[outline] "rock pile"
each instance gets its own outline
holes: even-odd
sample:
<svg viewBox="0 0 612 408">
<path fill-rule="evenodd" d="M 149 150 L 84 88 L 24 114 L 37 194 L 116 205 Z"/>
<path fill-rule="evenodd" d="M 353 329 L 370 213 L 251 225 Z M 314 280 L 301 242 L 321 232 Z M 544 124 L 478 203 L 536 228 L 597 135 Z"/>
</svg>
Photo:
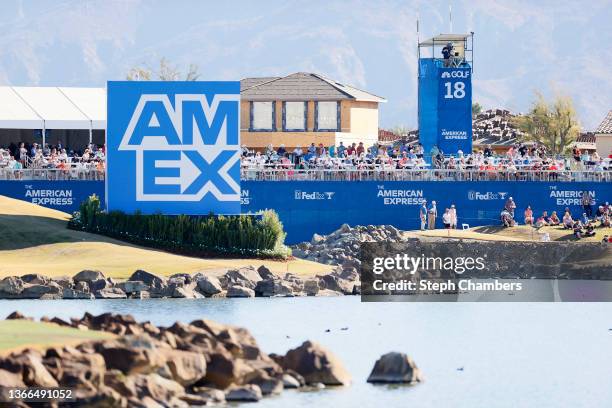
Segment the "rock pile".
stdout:
<svg viewBox="0 0 612 408">
<path fill-rule="evenodd" d="M 256 269 L 252 266 L 229 270 L 219 277 L 200 273 L 192 274 L 176 274 L 166 278 L 141 270 L 135 271 L 125 282 L 105 277 L 101 271 L 84 270 L 71 277 L 52 278 L 36 274 L 6 277 L 0 281 L 0 299 L 71 299 L 180 298 L 229 297 L 272 297 L 345 295 L 359 293 L 360 281 L 357 269 L 359 265 L 354 262 L 346 262 L 345 266 L 339 267 L 331 274 L 306 279 L 290 273 L 280 277 L 263 265 Z"/>
<path fill-rule="evenodd" d="M 0 387 L 68 387 L 75 390 L 76 406 L 119 407 L 152 407 L 165 406 L 178 407 L 201 406 L 222 403 L 226 401 L 257 401 L 268 395 L 279 394 L 286 388 L 301 388 L 307 386 L 348 385 L 351 379 L 339 360 L 331 353 L 315 343 L 307 341 L 283 356 L 270 356 L 263 352 L 247 330 L 206 320 L 197 320 L 188 324 L 176 323 L 170 327 L 158 327 L 148 322 L 138 323 L 130 315 L 114 315 L 109 313 L 96 316 L 87 313 L 81 318 L 66 322 L 56 318 L 50 321 L 77 328 L 101 330 L 121 335 L 113 339 L 81 343 L 77 346 L 51 347 L 41 351 L 28 349 L 0 358 Z M 19 318 L 20 314 L 13 314 L 13 318 Z"/>
<path fill-rule="evenodd" d="M 410 238 L 406 232 L 399 230 L 395 227 L 390 225 L 384 225 L 376 226 L 372 225 L 351 227 L 347 224 L 343 224 L 339 229 L 327 235 L 321 235 L 315 234 L 310 242 L 304 242 L 291 247 L 293 256 L 304 259 L 331 265 L 341 265 L 347 261 L 351 261 L 356 260 L 359 255 L 360 247 L 360 243 L 365 242 L 380 242 L 384 241 L 395 242 L 407 242 Z"/>
</svg>

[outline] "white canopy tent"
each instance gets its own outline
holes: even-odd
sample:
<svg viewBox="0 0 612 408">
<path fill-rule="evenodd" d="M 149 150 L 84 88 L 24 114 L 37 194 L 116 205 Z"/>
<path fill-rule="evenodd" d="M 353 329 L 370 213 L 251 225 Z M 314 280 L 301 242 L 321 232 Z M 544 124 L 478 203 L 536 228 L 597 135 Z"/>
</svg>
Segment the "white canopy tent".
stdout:
<svg viewBox="0 0 612 408">
<path fill-rule="evenodd" d="M 72 129 L 89 130 L 90 144 L 93 130 L 104 130 L 106 126 L 106 93 L 104 88 L 37 87 L 6 87 L 0 87 L 0 129 L 41 129 L 44 146 L 46 129 Z"/>
</svg>

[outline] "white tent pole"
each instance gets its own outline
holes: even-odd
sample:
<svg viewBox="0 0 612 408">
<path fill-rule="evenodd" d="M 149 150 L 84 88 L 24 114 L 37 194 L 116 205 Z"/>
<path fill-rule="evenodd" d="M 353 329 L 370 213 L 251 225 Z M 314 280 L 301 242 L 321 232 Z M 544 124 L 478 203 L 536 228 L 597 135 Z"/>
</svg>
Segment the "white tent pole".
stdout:
<svg viewBox="0 0 612 408">
<path fill-rule="evenodd" d="M 92 130 L 93 125 L 91 119 L 89 122 L 90 126 L 89 127 L 89 145 L 93 144 L 92 143 L 92 134 L 93 128 Z"/>
<path fill-rule="evenodd" d="M 46 136 L 46 124 L 44 120 L 43 121 L 42 138 L 42 148 L 43 150 L 45 146 Z"/>
</svg>

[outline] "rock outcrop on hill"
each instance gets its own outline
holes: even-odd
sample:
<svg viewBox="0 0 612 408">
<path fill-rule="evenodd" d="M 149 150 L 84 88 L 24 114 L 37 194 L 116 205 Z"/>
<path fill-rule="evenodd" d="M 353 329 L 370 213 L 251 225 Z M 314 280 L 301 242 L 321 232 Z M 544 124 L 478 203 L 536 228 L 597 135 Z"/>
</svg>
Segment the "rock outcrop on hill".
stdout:
<svg viewBox="0 0 612 408">
<path fill-rule="evenodd" d="M 66 387 L 74 389 L 77 406 L 118 407 L 150 407 L 157 406 L 180 407 L 212 405 L 229 401 L 258 401 L 266 396 L 282 393 L 285 388 L 299 388 L 315 385 L 348 385 L 351 377 L 332 353 L 318 345 L 308 341 L 283 356 L 271 356 L 263 352 L 248 330 L 202 319 L 186 324 L 178 322 L 169 327 L 158 327 L 148 322 L 138 323 L 131 315 L 116 315 L 108 313 L 96 316 L 86 313 L 83 317 L 66 322 L 58 318 L 44 320 L 84 330 L 100 330 L 120 335 L 113 339 L 85 342 L 77 346 L 56 346 L 41 350 L 26 349 L 0 358 L 0 387 Z M 24 318 L 19 313 L 13 313 L 12 318 Z"/>
</svg>

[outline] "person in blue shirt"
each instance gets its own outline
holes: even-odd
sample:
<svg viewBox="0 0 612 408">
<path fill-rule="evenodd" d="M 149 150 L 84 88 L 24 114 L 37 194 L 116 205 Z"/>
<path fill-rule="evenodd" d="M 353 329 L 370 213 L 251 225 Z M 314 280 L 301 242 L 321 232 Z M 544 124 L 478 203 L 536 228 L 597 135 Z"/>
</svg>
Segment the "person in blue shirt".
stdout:
<svg viewBox="0 0 612 408">
<path fill-rule="evenodd" d="M 334 145 L 330 145 L 328 149 L 328 155 L 333 158 L 336 157 L 336 146 Z"/>
<path fill-rule="evenodd" d="M 342 158 L 346 156 L 345 155 L 346 148 L 343 143 L 342 140 L 339 145 L 337 150 L 338 152 L 338 157 Z"/>
</svg>

